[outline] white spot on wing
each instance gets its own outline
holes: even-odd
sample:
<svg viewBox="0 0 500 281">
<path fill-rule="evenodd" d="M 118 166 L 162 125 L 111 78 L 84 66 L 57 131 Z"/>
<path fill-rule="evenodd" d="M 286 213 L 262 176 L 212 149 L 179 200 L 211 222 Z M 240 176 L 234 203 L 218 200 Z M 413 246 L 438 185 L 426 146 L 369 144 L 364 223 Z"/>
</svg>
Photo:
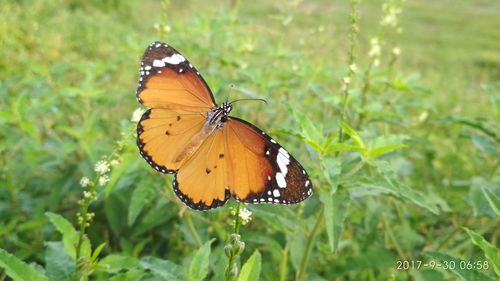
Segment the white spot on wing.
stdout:
<svg viewBox="0 0 500 281">
<path fill-rule="evenodd" d="M 270 142 L 274 143 L 275 145 L 276 143 L 276 141 L 274 139 L 270 139 Z"/>
<path fill-rule="evenodd" d="M 165 66 L 165 62 L 161 60 L 154 60 L 152 64 L 154 67 L 163 67 Z"/>
<path fill-rule="evenodd" d="M 281 147 L 278 152 L 276 160 L 280 169 L 280 170 L 284 177 L 287 175 L 288 169 L 287 167 L 290 163 L 290 156 L 286 150 Z"/>
<path fill-rule="evenodd" d="M 169 64 L 178 64 L 185 61 L 185 59 L 182 55 L 178 54 L 173 54 L 172 56 L 163 58 L 162 61 Z"/>
<path fill-rule="evenodd" d="M 148 65 L 144 67 L 144 69 L 149 71 L 149 69 L 150 71 L 152 67 Z"/>
<path fill-rule="evenodd" d="M 280 197 L 280 193 L 278 189 L 274 189 L 276 190 L 273 190 L 273 196 L 276 197 Z"/>
<path fill-rule="evenodd" d="M 276 173 L 276 179 L 277 183 L 280 188 L 285 188 L 287 186 L 286 183 L 284 175 L 281 172 L 277 172 L 279 173 Z"/>
</svg>

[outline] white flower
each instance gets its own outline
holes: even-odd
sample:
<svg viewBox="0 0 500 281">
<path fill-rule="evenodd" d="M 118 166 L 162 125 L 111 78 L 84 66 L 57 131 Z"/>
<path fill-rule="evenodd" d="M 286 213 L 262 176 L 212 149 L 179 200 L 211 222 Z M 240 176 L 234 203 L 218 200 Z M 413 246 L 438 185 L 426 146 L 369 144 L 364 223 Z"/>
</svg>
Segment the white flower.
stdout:
<svg viewBox="0 0 500 281">
<path fill-rule="evenodd" d="M 83 193 L 83 197 L 86 198 L 90 198 L 92 194 L 92 193 L 88 191 L 84 191 Z"/>
<path fill-rule="evenodd" d="M 95 172 L 96 172 L 101 175 L 102 175 L 110 171 L 109 163 L 108 162 L 104 160 L 101 160 L 97 162 L 95 166 Z"/>
<path fill-rule="evenodd" d="M 118 161 L 120 160 L 114 159 L 110 162 L 110 164 L 113 168 L 114 167 L 118 166 L 120 162 Z"/>
<path fill-rule="evenodd" d="M 369 52 L 369 56 L 371 57 L 380 56 L 380 54 L 381 50 L 380 45 L 376 44 L 373 44 Z"/>
<path fill-rule="evenodd" d="M 141 118 L 145 111 L 145 110 L 141 108 L 136 108 L 138 109 L 135 109 L 132 115 L 131 120 L 132 122 L 136 122 L 140 121 Z"/>
<path fill-rule="evenodd" d="M 239 216 L 243 225 L 247 224 L 251 219 L 252 212 L 246 208 L 241 208 L 239 212 Z"/>
<path fill-rule="evenodd" d="M 350 78 L 348 77 L 343 77 L 343 80 L 342 80 L 344 84 L 348 85 L 349 83 L 350 85 Z"/>
<path fill-rule="evenodd" d="M 80 183 L 81 186 L 85 188 L 86 187 L 90 184 L 90 180 L 86 177 L 85 176 L 81 178 L 79 183 Z"/>
<path fill-rule="evenodd" d="M 349 68 L 352 72 L 356 72 L 357 70 L 357 65 L 353 63 L 353 64 L 350 65 Z"/>
<path fill-rule="evenodd" d="M 98 183 L 101 187 L 102 186 L 106 185 L 110 180 L 108 176 L 106 175 L 104 175 L 100 177 L 99 176 Z"/>
<path fill-rule="evenodd" d="M 394 48 L 393 48 L 392 52 L 395 56 L 399 56 L 401 52 L 400 48 L 396 47 Z"/>
</svg>

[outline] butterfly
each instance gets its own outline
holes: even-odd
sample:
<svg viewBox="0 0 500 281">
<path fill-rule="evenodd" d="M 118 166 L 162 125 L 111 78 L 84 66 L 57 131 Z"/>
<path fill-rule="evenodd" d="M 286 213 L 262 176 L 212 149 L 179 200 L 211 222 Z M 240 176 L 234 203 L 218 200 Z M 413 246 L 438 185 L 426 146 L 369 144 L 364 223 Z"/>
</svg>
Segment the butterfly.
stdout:
<svg viewBox="0 0 500 281">
<path fill-rule="evenodd" d="M 216 103 L 213 94 L 204 79 L 197 70 L 183 55 L 167 44 L 160 42 L 152 42 L 146 50 L 141 61 L 139 81 L 136 93 L 137 100 L 148 108 L 142 116 L 137 127 L 137 143 L 141 156 L 159 173 L 174 174 L 173 187 L 176 195 L 189 207 L 198 210 L 206 210 L 222 206 L 231 196 L 240 202 L 258 203 L 293 204 L 303 201 L 312 194 L 312 183 L 306 171 L 296 159 L 279 144 L 264 132 L 249 122 L 229 115 L 233 107 L 231 102 Z"/>
</svg>

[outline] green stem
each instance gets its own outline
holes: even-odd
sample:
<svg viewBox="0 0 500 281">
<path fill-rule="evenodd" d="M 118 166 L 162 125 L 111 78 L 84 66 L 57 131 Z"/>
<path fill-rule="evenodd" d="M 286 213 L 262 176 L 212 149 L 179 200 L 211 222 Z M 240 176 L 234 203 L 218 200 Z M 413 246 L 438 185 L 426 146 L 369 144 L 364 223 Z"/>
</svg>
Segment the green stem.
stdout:
<svg viewBox="0 0 500 281">
<path fill-rule="evenodd" d="M 340 116 L 340 120 L 344 121 L 346 118 L 348 106 L 348 101 L 350 93 L 350 84 L 352 82 L 355 72 L 356 71 L 350 67 L 356 63 L 356 52 L 358 37 L 358 33 L 359 29 L 358 24 L 358 13 L 359 9 L 358 8 L 360 0 L 351 0 L 351 12 L 350 16 L 351 24 L 349 35 L 350 47 L 348 55 L 349 56 L 348 69 L 348 73 L 347 77 L 349 81 L 349 83 L 346 83 L 343 92 L 343 109 Z M 343 138 L 343 132 L 342 128 L 339 128 L 339 133 L 338 140 L 340 143 Z"/>
<path fill-rule="evenodd" d="M 231 276 L 231 272 L 232 268 L 233 268 L 238 256 L 233 249 L 230 254 L 228 258 L 229 258 L 228 265 L 225 272 L 226 280 L 231 281 L 229 280 L 233 280 L 237 277 L 235 276 Z M 237 202 L 236 210 L 235 215 L 235 221 L 234 225 L 233 234 L 235 234 L 239 235 L 241 221 L 239 215 L 242 204 L 241 202 Z M 230 240 L 230 244 L 234 247 L 238 247 L 240 246 Z"/>
<path fill-rule="evenodd" d="M 280 267 L 280 281 L 285 281 L 286 279 L 287 273 L 288 255 L 288 247 L 287 245 L 283 251 L 283 256 L 281 260 Z"/>
<path fill-rule="evenodd" d="M 234 233 L 239 234 L 241 221 L 240 218 L 240 211 L 242 203 L 241 202 L 237 202 L 237 207 L 235 216 L 236 216 L 235 220 Z"/>
<path fill-rule="evenodd" d="M 162 13 L 161 14 L 161 22 L 159 25 L 159 38 L 163 40 L 166 40 L 166 34 L 165 27 L 167 26 L 168 14 L 168 10 L 170 2 L 169 0 L 163 0 L 161 4 Z"/>
<path fill-rule="evenodd" d="M 185 216 L 188 227 L 191 233 L 197 244 L 197 245 L 201 247 L 203 244 L 203 243 L 196 230 L 193 224 L 191 215 L 189 214 L 188 214 Z"/>
<path fill-rule="evenodd" d="M 307 239 L 306 250 L 302 260 L 301 263 L 299 271 L 297 273 L 296 280 L 301 280 L 301 279 L 304 275 L 313 246 L 316 235 L 319 229 L 324 218 L 324 208 L 321 208 L 320 210 L 314 226 L 312 230 Z"/>
<path fill-rule="evenodd" d="M 392 231 L 392 230 L 387 221 L 385 218 L 385 217 L 382 213 L 381 218 L 382 224 L 384 229 L 387 234 L 389 239 L 393 245 L 400 258 L 404 260 L 408 260 L 407 256 L 403 251 L 400 246 Z"/>
</svg>

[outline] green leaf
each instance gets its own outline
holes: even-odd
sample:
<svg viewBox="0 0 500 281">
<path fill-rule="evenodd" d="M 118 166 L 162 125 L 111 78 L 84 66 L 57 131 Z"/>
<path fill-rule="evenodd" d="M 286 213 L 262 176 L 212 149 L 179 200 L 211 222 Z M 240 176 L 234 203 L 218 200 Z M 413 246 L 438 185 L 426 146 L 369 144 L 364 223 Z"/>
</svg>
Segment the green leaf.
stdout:
<svg viewBox="0 0 500 281">
<path fill-rule="evenodd" d="M 322 158 L 321 165 L 322 163 L 323 173 L 324 175 L 329 184 L 332 191 L 335 191 L 337 188 L 339 177 L 342 171 L 342 164 L 339 158 L 333 159 L 335 158 L 328 157 L 323 159 Z"/>
<path fill-rule="evenodd" d="M 333 193 L 324 189 L 319 189 L 319 196 L 320 200 L 323 204 L 324 208 L 324 216 L 327 233 L 330 249 L 333 253 L 337 249 L 347 212 L 348 209 L 346 205 L 349 203 L 350 199 L 346 191 L 341 190 L 337 190 L 337 192 Z"/>
<path fill-rule="evenodd" d="M 492 244 L 487 241 L 479 234 L 469 229 L 464 227 L 463 229 L 465 230 L 475 245 L 481 248 L 485 255 L 490 261 L 493 265 L 494 270 L 499 277 L 500 277 L 500 250 Z"/>
<path fill-rule="evenodd" d="M 301 229 L 297 228 L 296 228 L 294 232 L 290 232 L 287 236 L 288 247 L 290 250 L 290 260 L 293 266 L 296 271 L 300 270 L 301 261 L 302 261 L 304 253 L 306 249 L 306 244 L 307 242 L 304 236 L 305 235 Z"/>
<path fill-rule="evenodd" d="M 330 153 L 346 151 L 361 151 L 363 150 L 362 147 L 355 145 L 348 144 L 342 143 L 330 143 L 326 148 L 324 152 L 326 153 Z"/>
<path fill-rule="evenodd" d="M 483 153 L 488 154 L 494 157 L 497 153 L 497 144 L 493 139 L 482 134 L 473 133 L 471 137 L 471 140 L 474 145 L 477 149 Z"/>
<path fill-rule="evenodd" d="M 193 281 L 200 281 L 204 279 L 208 273 L 209 259 L 210 254 L 211 250 L 210 245 L 214 240 L 212 239 L 201 246 L 196 252 L 193 258 L 189 267 L 188 274 L 188 280 Z"/>
<path fill-rule="evenodd" d="M 260 280 L 261 262 L 261 256 L 258 250 L 255 250 L 255 251 L 252 255 L 246 262 L 243 266 L 237 280 L 240 281 L 256 281 Z"/>
<path fill-rule="evenodd" d="M 149 186 L 140 186 L 133 190 L 132 194 L 128 212 L 128 222 L 127 220 L 129 226 L 133 225 L 133 224 L 145 205 L 146 205 L 154 198 L 157 193 L 154 189 Z"/>
<path fill-rule="evenodd" d="M 64 248 L 64 244 L 61 242 L 47 242 L 46 245 L 47 247 L 45 253 L 47 276 L 52 280 L 63 281 L 61 280 L 69 281 L 73 280 L 75 271 L 75 264 L 69 255 L 65 252 Z"/>
<path fill-rule="evenodd" d="M 364 157 L 366 153 L 366 146 L 363 141 L 360 135 L 352 128 L 346 123 L 343 120 L 342 122 L 341 120 L 340 125 L 342 129 L 354 142 L 359 148 L 358 150 Z"/>
<path fill-rule="evenodd" d="M 100 260 L 98 264 L 107 272 L 112 273 L 116 273 L 122 270 L 128 270 L 139 267 L 139 262 L 136 258 L 128 256 L 116 254 L 111 254 Z"/>
<path fill-rule="evenodd" d="M 45 275 L 39 272 L 21 260 L 2 249 L 0 249 L 0 268 L 3 268 L 5 270 L 5 274 L 11 278 L 15 281 L 42 281 L 49 280 Z"/>
<path fill-rule="evenodd" d="M 473 269 L 463 269 L 460 266 L 460 261 L 464 262 L 463 260 L 453 257 L 443 253 L 437 252 L 429 252 L 425 254 L 434 259 L 438 260 L 441 265 L 439 268 L 443 268 L 443 266 L 447 266 L 447 270 L 449 270 L 458 276 L 461 280 L 466 281 L 495 281 L 483 273 Z"/>
<path fill-rule="evenodd" d="M 316 127 L 316 126 L 306 115 L 302 113 L 292 109 L 293 116 L 299 123 L 301 127 L 301 135 L 305 141 L 313 145 L 317 150 L 321 148 L 324 141 L 322 130 Z"/>
<path fill-rule="evenodd" d="M 46 215 L 55 227 L 62 235 L 65 250 L 68 255 L 74 260 L 76 257 L 76 246 L 78 243 L 79 235 L 77 231 L 73 227 L 71 223 L 61 216 L 57 214 L 51 212 L 47 212 Z M 90 245 L 87 247 L 81 247 L 89 251 Z"/>
<path fill-rule="evenodd" d="M 496 214 L 500 216 L 500 198 L 499 198 L 489 190 L 483 187 L 481 187 L 482 190 L 485 197 L 489 203 L 489 204 Z"/>
<path fill-rule="evenodd" d="M 149 279 L 144 279 L 144 277 L 146 274 L 143 270 L 139 269 L 131 269 L 133 270 L 129 270 L 125 273 L 120 274 L 116 275 L 109 279 L 109 281 L 142 281 L 147 280 Z"/>
<path fill-rule="evenodd" d="M 106 246 L 106 243 L 104 242 L 100 244 L 93 252 L 91 258 L 92 261 L 96 261 L 103 248 Z"/>
<path fill-rule="evenodd" d="M 402 144 L 392 144 L 394 145 L 389 145 L 377 147 L 368 151 L 367 156 L 369 158 L 374 158 L 381 155 L 386 154 L 395 150 L 406 147 L 406 145 Z"/>
<path fill-rule="evenodd" d="M 165 260 L 154 257 L 145 257 L 140 260 L 140 266 L 144 269 L 149 270 L 153 273 L 167 280 L 172 281 L 177 281 L 184 280 L 183 275 L 182 277 L 183 268 L 177 264 L 174 263 L 168 260 Z"/>
</svg>

